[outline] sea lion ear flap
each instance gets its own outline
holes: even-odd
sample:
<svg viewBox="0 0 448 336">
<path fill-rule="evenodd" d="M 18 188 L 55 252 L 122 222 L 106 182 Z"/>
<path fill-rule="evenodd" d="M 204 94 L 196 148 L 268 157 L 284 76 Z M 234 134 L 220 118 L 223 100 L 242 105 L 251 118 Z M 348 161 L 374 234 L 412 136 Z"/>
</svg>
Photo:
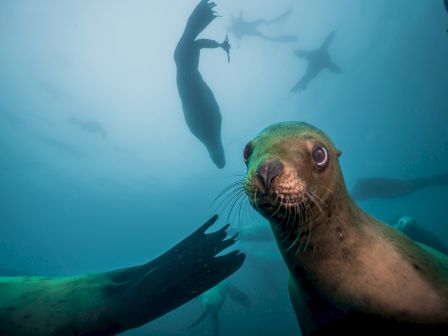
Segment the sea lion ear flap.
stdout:
<svg viewBox="0 0 448 336">
<path fill-rule="evenodd" d="M 336 151 L 336 156 L 339 157 L 342 155 L 342 150 L 341 152 L 338 148 Z"/>
</svg>

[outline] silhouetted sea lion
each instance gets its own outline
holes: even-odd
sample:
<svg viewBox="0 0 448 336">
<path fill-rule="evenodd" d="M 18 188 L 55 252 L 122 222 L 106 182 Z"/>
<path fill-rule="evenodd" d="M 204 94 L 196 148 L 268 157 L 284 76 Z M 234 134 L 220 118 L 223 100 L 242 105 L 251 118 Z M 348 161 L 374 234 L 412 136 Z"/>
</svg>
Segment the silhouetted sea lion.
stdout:
<svg viewBox="0 0 448 336">
<path fill-rule="evenodd" d="M 174 57 L 177 68 L 177 85 L 182 104 L 185 119 L 190 130 L 206 147 L 212 160 L 219 169 L 225 167 L 225 156 L 221 138 L 221 127 L 222 119 L 219 107 L 213 93 L 203 79 L 198 68 L 201 49 L 207 48 L 211 49 L 216 48 L 223 48 L 229 56 L 230 45 L 227 38 L 220 44 L 214 40 L 204 39 L 196 39 L 201 32 L 217 17 L 213 9 L 216 4 L 207 0 L 202 0 L 194 10 L 189 18 L 183 34 L 176 47 Z"/>
<path fill-rule="evenodd" d="M 237 251 L 231 252 L 223 256 L 215 256 L 236 242 L 233 237 L 225 240 L 227 226 L 213 233 L 205 234 L 218 217 L 214 216 L 191 235 L 162 255 L 144 265 L 102 273 L 58 278 L 40 277 L 0 277 L 0 336 L 22 336 L 75 335 L 82 336 L 113 335 L 140 326 L 169 312 L 216 285 L 239 268 L 243 264 L 244 256 Z"/>
<path fill-rule="evenodd" d="M 297 36 L 293 35 L 268 36 L 258 30 L 259 25 L 270 25 L 284 20 L 292 13 L 292 9 L 290 9 L 271 20 L 261 19 L 250 21 L 245 20 L 242 11 L 238 18 L 232 18 L 230 26 L 228 27 L 228 31 L 231 33 L 239 40 L 244 36 L 258 37 L 267 40 L 274 42 L 278 42 L 285 43 L 294 42 L 297 40 Z"/>
<path fill-rule="evenodd" d="M 425 178 L 409 179 L 409 180 L 386 178 L 381 177 L 375 178 L 365 178 L 357 180 L 351 193 L 354 199 L 359 200 L 365 200 L 373 198 L 394 198 L 403 196 L 431 186 L 448 186 L 448 174 L 443 174 Z"/>
<path fill-rule="evenodd" d="M 417 242 L 424 244 L 441 252 L 448 256 L 448 246 L 434 233 L 425 228 L 418 224 L 416 220 L 409 216 L 402 216 L 392 223 L 392 226 L 404 233 L 412 239 Z"/>
<path fill-rule="evenodd" d="M 291 90 L 291 92 L 301 92 L 307 89 L 308 85 L 323 69 L 327 69 L 335 73 L 342 73 L 341 69 L 333 62 L 328 52 L 328 48 L 334 38 L 335 33 L 334 31 L 329 34 L 320 48 L 314 50 L 308 51 L 300 50 L 296 50 L 295 53 L 297 57 L 302 58 L 308 61 L 308 64 L 305 75 L 302 78 Z"/>
<path fill-rule="evenodd" d="M 106 132 L 104 128 L 100 123 L 96 121 L 92 121 L 82 120 L 74 116 L 71 116 L 68 120 L 68 122 L 75 126 L 79 127 L 79 128 L 85 132 L 92 133 L 92 134 L 96 133 L 100 135 L 103 139 L 105 138 L 107 133 Z"/>
<path fill-rule="evenodd" d="M 247 308 L 251 306 L 250 300 L 244 292 L 227 280 L 224 280 L 216 286 L 201 295 L 200 299 L 203 311 L 197 320 L 190 325 L 189 330 L 197 326 L 208 317 L 211 318 L 214 336 L 219 336 L 220 334 L 219 313 L 226 298 L 228 296 L 237 303 Z"/>
<path fill-rule="evenodd" d="M 248 168 L 244 183 L 246 192 L 253 207 L 269 221 L 279 248 L 290 272 L 289 289 L 291 298 L 303 335 L 377 335 L 381 333 L 444 335 L 448 334 L 448 257 L 428 247 L 416 243 L 400 232 L 370 216 L 356 206 L 347 192 L 338 160 L 340 153 L 325 134 L 309 124 L 298 122 L 285 122 L 268 127 L 246 146 L 244 156 Z"/>
</svg>

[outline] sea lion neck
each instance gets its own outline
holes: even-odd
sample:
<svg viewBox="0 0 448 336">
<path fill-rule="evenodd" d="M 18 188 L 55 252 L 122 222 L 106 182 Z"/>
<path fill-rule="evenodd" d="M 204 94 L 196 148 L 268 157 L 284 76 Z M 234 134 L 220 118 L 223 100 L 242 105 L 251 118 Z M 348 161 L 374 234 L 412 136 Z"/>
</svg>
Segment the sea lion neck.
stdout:
<svg viewBox="0 0 448 336">
<path fill-rule="evenodd" d="M 330 258 L 338 258 L 343 254 L 346 258 L 350 255 L 354 255 L 356 248 L 356 242 L 363 232 L 361 223 L 365 221 L 361 220 L 365 215 L 350 198 L 342 178 L 336 187 L 335 191 L 330 198 L 311 207 L 312 211 L 305 222 L 297 223 L 296 227 L 303 227 L 302 231 L 285 238 L 281 225 L 274 221 L 270 221 L 272 229 L 284 258 L 287 260 L 292 258 L 298 264 L 305 269 L 318 267 L 321 262 L 326 262 Z M 298 235 L 302 235 L 299 239 Z"/>
</svg>

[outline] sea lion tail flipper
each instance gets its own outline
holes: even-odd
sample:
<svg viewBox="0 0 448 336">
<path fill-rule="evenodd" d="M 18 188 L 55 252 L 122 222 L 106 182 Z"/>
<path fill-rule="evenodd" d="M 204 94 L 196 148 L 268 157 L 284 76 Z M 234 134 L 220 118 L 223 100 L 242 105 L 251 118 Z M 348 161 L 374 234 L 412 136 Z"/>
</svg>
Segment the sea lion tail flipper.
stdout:
<svg viewBox="0 0 448 336">
<path fill-rule="evenodd" d="M 243 306 L 247 308 L 251 307 L 251 302 L 248 296 L 241 290 L 237 287 L 232 284 L 229 283 L 227 288 L 227 292 L 228 296 L 238 303 Z"/>
<path fill-rule="evenodd" d="M 187 329 L 187 331 L 191 330 L 192 329 L 198 325 L 207 318 L 210 313 L 210 311 L 211 310 L 207 309 L 198 317 L 198 319 L 193 322 Z"/>
<path fill-rule="evenodd" d="M 213 330 L 213 335 L 215 336 L 219 336 L 220 334 L 220 327 L 218 311 L 216 311 L 211 314 L 211 318 Z"/>
</svg>

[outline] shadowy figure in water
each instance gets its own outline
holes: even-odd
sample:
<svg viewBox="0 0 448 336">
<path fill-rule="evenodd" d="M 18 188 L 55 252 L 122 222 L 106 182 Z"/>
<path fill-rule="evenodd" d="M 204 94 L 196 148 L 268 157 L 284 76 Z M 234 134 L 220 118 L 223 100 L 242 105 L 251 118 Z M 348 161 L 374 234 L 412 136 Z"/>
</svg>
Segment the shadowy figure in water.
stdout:
<svg viewBox="0 0 448 336">
<path fill-rule="evenodd" d="M 445 9 L 448 14 L 448 0 L 444 0 Z M 447 31 L 448 33 L 448 28 Z"/>
<path fill-rule="evenodd" d="M 46 145 L 64 152 L 74 156 L 79 157 L 83 155 L 83 153 L 73 146 L 62 142 L 53 138 L 49 138 L 51 137 L 37 135 L 37 137 L 40 141 Z"/>
<path fill-rule="evenodd" d="M 229 62 L 229 57 L 230 45 L 226 36 L 224 43 L 219 43 L 213 40 L 205 39 L 195 39 L 217 16 L 213 9 L 217 5 L 207 0 L 202 0 L 194 10 L 189 18 L 184 32 L 176 47 L 174 57 L 177 68 L 177 85 L 182 104 L 185 119 L 191 132 L 206 146 L 212 160 L 219 169 L 225 167 L 225 156 L 221 138 L 221 126 L 222 120 L 219 107 L 213 93 L 203 79 L 198 68 L 201 49 L 207 49 L 222 48 L 227 54 Z"/>
<path fill-rule="evenodd" d="M 426 245 L 443 253 L 448 256 L 448 246 L 434 233 L 419 225 L 415 219 L 409 216 L 399 216 L 393 220 L 391 224 L 393 227 L 403 232 L 413 240 L 419 243 Z"/>
<path fill-rule="evenodd" d="M 92 133 L 92 134 L 96 133 L 100 135 L 103 139 L 106 137 L 106 132 L 102 125 L 99 123 L 95 121 L 83 121 L 73 116 L 68 119 L 69 124 L 70 123 L 78 127 L 85 132 Z"/>
<path fill-rule="evenodd" d="M 283 43 L 293 42 L 297 41 L 297 36 L 293 35 L 268 36 L 259 31 L 258 27 L 262 25 L 266 26 L 283 21 L 293 12 L 291 8 L 277 17 L 271 20 L 261 19 L 250 21 L 246 21 L 243 16 L 243 11 L 238 18 L 232 17 L 230 25 L 228 28 L 228 31 L 235 36 L 236 39 L 240 40 L 244 36 L 258 37 L 267 40 L 274 42 L 278 42 Z"/>
<path fill-rule="evenodd" d="M 407 180 L 384 178 L 366 178 L 357 180 L 352 191 L 352 197 L 357 200 L 365 200 L 373 198 L 381 199 L 401 197 L 428 187 L 435 186 L 448 186 L 448 174 L 441 174 L 443 175 L 438 175 L 427 178 L 420 178 Z"/>
<path fill-rule="evenodd" d="M 247 308 L 251 307 L 251 302 L 245 293 L 228 281 L 224 280 L 216 286 L 201 295 L 200 299 L 203 311 L 199 318 L 192 324 L 190 326 L 187 330 L 189 330 L 197 326 L 209 316 L 211 317 L 214 336 L 220 336 L 219 313 L 227 296 L 227 295 L 237 303 Z"/>
<path fill-rule="evenodd" d="M 341 69 L 333 62 L 328 52 L 328 48 L 334 38 L 335 33 L 334 31 L 329 34 L 320 48 L 310 51 L 296 50 L 295 55 L 308 61 L 308 66 L 305 74 L 302 78 L 291 90 L 291 92 L 301 92 L 307 89 L 308 85 L 323 69 L 327 69 L 334 73 L 342 73 Z"/>
</svg>

